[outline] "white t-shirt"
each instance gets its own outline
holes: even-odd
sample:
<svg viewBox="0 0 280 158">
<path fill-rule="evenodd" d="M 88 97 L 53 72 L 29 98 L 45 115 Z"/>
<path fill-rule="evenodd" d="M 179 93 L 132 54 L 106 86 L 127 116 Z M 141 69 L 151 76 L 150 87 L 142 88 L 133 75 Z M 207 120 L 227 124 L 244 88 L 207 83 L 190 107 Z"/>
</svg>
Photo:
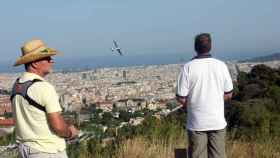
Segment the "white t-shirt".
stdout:
<svg viewBox="0 0 280 158">
<path fill-rule="evenodd" d="M 224 115 L 224 94 L 233 91 L 233 86 L 231 76 L 225 63 L 219 60 L 209 57 L 204 58 L 198 58 L 194 59 L 187 63 L 183 66 L 180 73 L 178 77 L 176 92 L 176 96 L 187 97 L 188 104 L 187 107 L 188 112 L 187 119 L 187 130 L 198 131 L 219 130 L 225 128 L 227 124 Z"/>
</svg>

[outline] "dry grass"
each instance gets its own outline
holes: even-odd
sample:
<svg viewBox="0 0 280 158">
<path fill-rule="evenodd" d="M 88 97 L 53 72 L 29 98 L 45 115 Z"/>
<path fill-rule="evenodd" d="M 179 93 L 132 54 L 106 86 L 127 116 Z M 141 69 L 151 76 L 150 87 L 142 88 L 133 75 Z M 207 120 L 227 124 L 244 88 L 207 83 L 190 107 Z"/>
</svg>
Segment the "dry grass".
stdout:
<svg viewBox="0 0 280 158">
<path fill-rule="evenodd" d="M 126 140 L 120 148 L 115 158 L 167 158 L 174 157 L 174 149 L 177 148 L 183 148 L 187 145 L 184 141 L 180 140 L 173 141 L 172 143 L 167 143 L 160 140 L 148 140 L 142 137 L 139 137 L 134 139 Z"/>
<path fill-rule="evenodd" d="M 280 149 L 279 151 L 280 141 L 278 140 L 269 140 L 263 143 L 250 142 L 238 141 L 228 141 L 227 144 L 227 154 L 228 158 L 280 158 Z"/>
<path fill-rule="evenodd" d="M 119 149 L 117 153 L 114 158 L 174 158 L 174 149 L 178 148 L 182 148 L 186 147 L 186 141 L 184 136 L 182 136 L 181 139 L 174 140 L 167 143 L 160 140 L 149 140 L 143 137 L 139 137 L 132 139 L 126 140 Z M 227 157 L 230 158 L 280 158 L 280 153 L 279 148 L 280 144 L 279 140 L 270 140 L 263 143 L 250 142 L 242 141 L 233 141 L 227 140 Z"/>
</svg>

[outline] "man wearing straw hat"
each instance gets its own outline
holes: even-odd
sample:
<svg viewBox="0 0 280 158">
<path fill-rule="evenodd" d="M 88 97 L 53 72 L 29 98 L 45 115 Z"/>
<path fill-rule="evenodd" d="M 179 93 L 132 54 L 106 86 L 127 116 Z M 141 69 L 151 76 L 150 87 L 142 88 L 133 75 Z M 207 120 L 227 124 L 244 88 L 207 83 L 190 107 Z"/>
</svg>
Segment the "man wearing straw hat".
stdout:
<svg viewBox="0 0 280 158">
<path fill-rule="evenodd" d="M 177 99 L 183 106 L 187 106 L 187 124 L 189 147 L 188 153 L 190 158 L 226 158 L 225 147 L 225 135 L 226 131 L 225 128 L 227 124 L 224 115 L 224 101 L 231 100 L 233 87 L 231 76 L 225 63 L 217 59 L 211 57 L 210 51 L 211 49 L 211 36 L 207 33 L 203 33 L 195 36 L 195 49 L 197 56 L 183 66 L 178 77 L 176 93 Z"/>
<path fill-rule="evenodd" d="M 19 156 L 23 158 L 43 158 L 48 157 L 67 158 L 65 138 L 70 139 L 76 137 L 79 132 L 73 125 L 66 124 L 60 113 L 62 110 L 59 102 L 59 98 L 54 87 L 43 78 L 52 71 L 53 60 L 51 57 L 58 53 L 55 49 L 47 48 L 41 40 L 32 40 L 25 43 L 21 49 L 23 55 L 17 59 L 14 66 L 18 66 L 24 64 L 26 72 L 24 72 L 22 76 L 17 79 L 13 87 L 11 98 L 15 122 L 16 138 L 18 145 Z"/>
</svg>

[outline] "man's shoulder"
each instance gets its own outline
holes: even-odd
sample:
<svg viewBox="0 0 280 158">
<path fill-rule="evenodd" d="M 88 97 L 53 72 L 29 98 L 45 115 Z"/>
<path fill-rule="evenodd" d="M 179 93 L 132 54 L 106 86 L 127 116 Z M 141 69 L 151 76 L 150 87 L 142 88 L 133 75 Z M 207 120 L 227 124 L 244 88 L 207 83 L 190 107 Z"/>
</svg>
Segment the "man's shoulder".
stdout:
<svg viewBox="0 0 280 158">
<path fill-rule="evenodd" d="M 35 82 L 34 85 L 40 87 L 50 89 L 54 89 L 54 86 L 50 83 L 47 81 L 38 81 L 40 82 Z"/>
<path fill-rule="evenodd" d="M 45 80 L 40 80 L 36 79 L 34 80 L 38 80 L 37 81 L 33 83 L 30 87 L 31 89 L 39 91 L 43 90 L 44 92 L 49 91 L 55 91 L 55 89 L 53 85 L 47 81 Z M 33 80 L 28 80 L 31 81 Z"/>
<path fill-rule="evenodd" d="M 189 61 L 187 62 L 180 67 L 183 69 L 187 69 L 191 66 L 189 65 L 192 65 L 191 61 Z"/>
<path fill-rule="evenodd" d="M 196 60 L 197 59 L 191 60 L 189 61 L 184 64 L 183 67 L 190 67 L 188 66 L 204 63 L 210 63 L 208 62 L 213 63 L 223 66 L 226 66 L 226 63 L 223 61 L 219 59 L 211 57 L 211 58 L 200 59 Z"/>
<path fill-rule="evenodd" d="M 220 65 L 221 66 L 226 66 L 226 63 L 223 61 L 219 59 L 215 58 L 209 58 L 210 60 L 216 64 Z"/>
<path fill-rule="evenodd" d="M 28 94 L 36 98 L 41 98 L 41 102 L 42 100 L 42 98 L 44 98 L 43 100 L 49 100 L 45 98 L 47 98 L 57 96 L 57 93 L 54 86 L 48 82 L 46 81 L 42 81 L 40 82 L 36 82 L 31 86 L 30 87 L 28 91 Z M 42 101 L 41 104 L 43 104 Z"/>
<path fill-rule="evenodd" d="M 224 64 L 224 62 L 218 59 L 212 57 L 210 58 L 198 59 L 194 59 L 189 61 L 184 64 L 184 66 L 188 66 L 197 64 L 206 63 L 212 62 L 215 63 L 220 64 Z"/>
<path fill-rule="evenodd" d="M 21 76 L 14 81 L 14 84 L 19 83 L 21 84 L 29 82 L 33 82 L 31 85 L 33 86 L 34 85 L 38 86 L 37 85 L 49 87 L 53 87 L 52 86 L 49 82 L 45 80 L 40 78 L 28 77 L 27 77 L 23 75 L 24 76 Z"/>
</svg>

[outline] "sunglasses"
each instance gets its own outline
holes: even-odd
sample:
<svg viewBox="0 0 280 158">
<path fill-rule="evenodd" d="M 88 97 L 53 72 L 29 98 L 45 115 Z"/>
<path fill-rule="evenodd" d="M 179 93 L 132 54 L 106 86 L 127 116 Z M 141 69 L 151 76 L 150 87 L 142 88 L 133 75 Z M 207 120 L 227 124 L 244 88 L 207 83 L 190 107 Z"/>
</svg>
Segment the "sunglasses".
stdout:
<svg viewBox="0 0 280 158">
<path fill-rule="evenodd" d="M 43 58 L 37 61 L 44 61 L 45 60 L 49 62 L 50 63 L 54 60 L 50 57 L 46 57 L 44 58 Z"/>
</svg>

